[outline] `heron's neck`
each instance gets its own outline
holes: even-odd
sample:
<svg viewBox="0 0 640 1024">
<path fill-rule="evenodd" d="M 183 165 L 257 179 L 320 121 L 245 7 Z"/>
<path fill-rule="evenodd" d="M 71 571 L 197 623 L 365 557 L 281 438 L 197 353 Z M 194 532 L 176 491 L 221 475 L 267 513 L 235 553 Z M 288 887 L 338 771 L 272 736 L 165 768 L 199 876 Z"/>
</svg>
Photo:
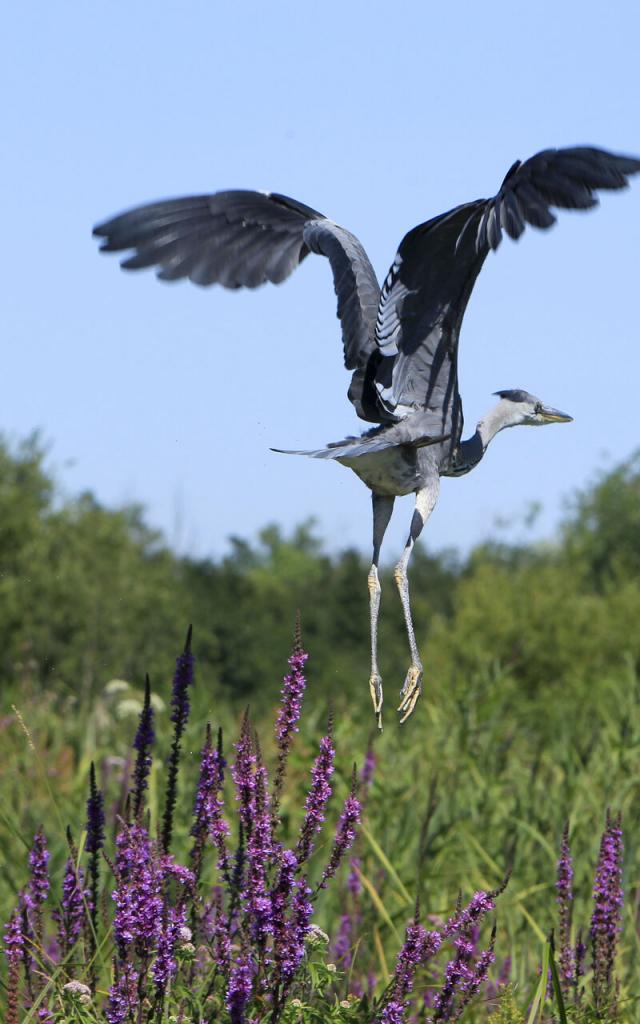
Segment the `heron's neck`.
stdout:
<svg viewBox="0 0 640 1024">
<path fill-rule="evenodd" d="M 461 461 L 466 470 L 473 468 L 482 458 L 489 444 L 499 431 L 514 424 L 509 410 L 505 410 L 504 402 L 500 402 L 478 422 L 475 434 L 460 444 Z"/>
</svg>

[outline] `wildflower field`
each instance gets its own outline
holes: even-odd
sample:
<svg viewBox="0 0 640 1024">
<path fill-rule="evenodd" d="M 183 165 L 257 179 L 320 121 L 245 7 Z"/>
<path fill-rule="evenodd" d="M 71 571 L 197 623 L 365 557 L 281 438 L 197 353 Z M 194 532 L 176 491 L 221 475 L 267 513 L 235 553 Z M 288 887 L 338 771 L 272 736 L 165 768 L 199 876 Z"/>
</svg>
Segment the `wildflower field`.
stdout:
<svg viewBox="0 0 640 1024">
<path fill-rule="evenodd" d="M 306 542 L 281 542 L 270 564 L 244 549 L 236 577 L 227 564 L 224 577 L 236 607 L 220 606 L 217 667 L 211 652 L 216 608 L 193 616 L 180 587 L 202 588 L 192 564 L 171 577 L 180 599 L 150 610 L 150 622 L 103 613 L 103 638 L 132 649 L 132 660 L 99 661 L 88 676 L 69 668 L 57 678 L 35 655 L 74 644 L 73 610 L 54 636 L 37 616 L 38 594 L 58 617 L 50 592 L 32 576 L 32 601 L 21 635 L 7 633 L 0 772 L 0 910 L 4 926 L 3 1021 L 235 1022 L 634 1021 L 640 1019 L 640 968 L 638 963 L 640 696 L 638 639 L 638 463 L 630 462 L 579 499 L 563 536 L 543 550 L 479 550 L 463 565 L 423 560 L 426 605 L 415 604 L 432 660 L 418 713 L 401 728 L 394 719 L 391 696 L 407 668 L 389 616 L 385 730 L 376 733 L 367 692 L 366 591 L 359 598 L 363 635 L 328 643 L 327 608 L 304 602 L 306 582 L 325 579 L 338 620 L 345 615 L 337 597 L 361 568 L 351 556 L 332 566 Z M 14 590 L 0 586 L 5 621 L 21 577 L 16 564 Z M 64 563 L 76 591 L 84 586 L 81 572 Z M 195 625 L 184 642 L 188 622 L 175 621 L 186 607 Z M 48 529 L 63 530 L 62 513 L 52 511 Z M 302 632 L 294 638 L 294 605 L 300 605 Z M 28 544 L 45 544 L 34 524 Z M 12 555 L 23 518 L 12 525 Z M 12 460 L 24 479 L 26 456 Z M 156 614 L 157 651 L 149 645 Z M 244 643 L 232 643 L 233 620 Z M 150 685 L 145 686 L 143 660 L 149 661 Z"/>
</svg>

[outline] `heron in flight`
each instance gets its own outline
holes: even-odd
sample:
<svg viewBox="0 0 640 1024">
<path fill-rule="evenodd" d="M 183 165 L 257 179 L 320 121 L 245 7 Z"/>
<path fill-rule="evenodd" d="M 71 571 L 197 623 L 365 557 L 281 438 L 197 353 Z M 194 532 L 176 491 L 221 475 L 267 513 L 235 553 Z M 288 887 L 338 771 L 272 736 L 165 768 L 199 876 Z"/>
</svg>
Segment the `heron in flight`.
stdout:
<svg viewBox="0 0 640 1024">
<path fill-rule="evenodd" d="M 383 695 L 377 652 L 377 627 L 381 593 L 378 566 L 381 546 L 397 495 L 417 495 L 406 546 L 394 571 L 405 618 L 411 661 L 401 692 L 401 722 L 411 715 L 422 689 L 423 667 L 412 622 L 407 571 L 412 549 L 436 503 L 441 476 L 461 476 L 479 464 L 492 438 L 502 429 L 519 425 L 535 426 L 570 421 L 571 417 L 521 389 L 497 391 L 499 400 L 468 439 L 462 441 L 463 419 L 457 372 L 458 339 L 467 302 L 487 254 L 499 246 L 504 232 L 516 241 L 528 224 L 545 230 L 556 222 L 550 208 L 589 209 L 597 204 L 595 190 L 624 188 L 629 175 L 640 172 L 640 160 L 588 146 L 541 151 L 526 161 L 513 163 L 495 197 L 465 203 L 412 229 L 403 239 L 381 288 L 362 244 L 354 235 L 310 207 L 278 193 L 229 191 L 157 202 L 137 207 L 97 226 L 93 233 L 103 239 L 102 251 L 134 250 L 121 264 L 127 271 L 154 266 L 161 281 L 186 278 L 203 287 L 216 283 L 234 289 L 284 281 L 311 252 L 328 257 L 333 275 L 346 369 L 353 371 L 348 396 L 360 418 L 375 425 L 363 433 L 302 454 L 337 461 L 353 470 L 373 492 L 373 559 L 368 577 L 371 629 L 370 693 L 380 726 Z"/>
</svg>

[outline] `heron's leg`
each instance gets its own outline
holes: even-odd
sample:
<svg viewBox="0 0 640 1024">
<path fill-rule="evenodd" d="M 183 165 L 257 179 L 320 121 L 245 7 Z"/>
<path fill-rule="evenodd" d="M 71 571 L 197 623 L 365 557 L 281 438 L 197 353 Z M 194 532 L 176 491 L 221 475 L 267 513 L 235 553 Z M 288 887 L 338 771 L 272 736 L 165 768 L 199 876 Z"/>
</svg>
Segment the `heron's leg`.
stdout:
<svg viewBox="0 0 640 1024">
<path fill-rule="evenodd" d="M 411 613 L 407 567 L 415 542 L 419 536 L 436 502 L 439 489 L 439 478 L 435 483 L 418 491 L 409 536 L 402 556 L 394 570 L 394 576 L 399 592 L 404 614 L 411 657 L 411 663 L 401 693 L 401 701 L 398 711 L 402 713 L 401 723 L 405 721 L 412 713 L 422 690 L 423 667 L 417 645 Z"/>
<path fill-rule="evenodd" d="M 382 680 L 379 672 L 377 660 L 377 628 L 381 594 L 381 587 L 378 574 L 378 566 L 381 544 L 394 507 L 394 497 L 383 496 L 372 492 L 373 528 L 373 555 L 372 564 L 368 577 L 368 584 L 370 604 L 371 646 L 371 673 L 369 683 L 371 696 L 379 728 L 383 728 L 381 716 L 383 699 Z"/>
</svg>

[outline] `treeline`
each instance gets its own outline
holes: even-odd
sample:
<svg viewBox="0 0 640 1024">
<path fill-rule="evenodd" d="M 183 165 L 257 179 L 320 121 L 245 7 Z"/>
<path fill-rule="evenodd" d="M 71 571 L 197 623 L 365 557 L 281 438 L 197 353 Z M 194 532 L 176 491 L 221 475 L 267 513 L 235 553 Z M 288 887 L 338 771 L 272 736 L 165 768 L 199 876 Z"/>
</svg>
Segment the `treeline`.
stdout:
<svg viewBox="0 0 640 1024">
<path fill-rule="evenodd" d="M 228 556 L 219 561 L 181 557 L 172 552 L 161 535 L 147 525 L 140 506 L 106 509 L 89 493 L 61 500 L 37 436 L 15 446 L 0 440 L 0 640 L 1 676 L 5 689 L 38 692 L 42 687 L 86 702 L 113 677 L 138 683 L 147 671 L 163 681 L 189 622 L 194 622 L 201 685 L 228 700 L 261 704 L 265 679 L 279 679 L 297 608 L 301 610 L 314 685 L 336 700 L 365 697 L 368 668 L 367 558 L 351 549 L 329 557 L 309 524 L 285 538 L 276 526 L 265 527 L 255 542 L 234 539 Z M 533 695 L 542 687 L 578 690 L 640 658 L 640 451 L 575 497 L 570 513 L 553 542 L 527 547 L 484 545 L 463 560 L 449 553 L 434 556 L 419 547 L 412 563 L 412 600 L 419 637 L 428 652 L 427 672 L 434 687 L 461 686 L 470 673 L 493 677 L 507 671 L 522 692 Z M 401 685 L 407 660 L 405 634 L 390 572 L 386 572 L 384 611 L 381 623 L 382 668 L 386 684 L 394 690 Z"/>
</svg>

